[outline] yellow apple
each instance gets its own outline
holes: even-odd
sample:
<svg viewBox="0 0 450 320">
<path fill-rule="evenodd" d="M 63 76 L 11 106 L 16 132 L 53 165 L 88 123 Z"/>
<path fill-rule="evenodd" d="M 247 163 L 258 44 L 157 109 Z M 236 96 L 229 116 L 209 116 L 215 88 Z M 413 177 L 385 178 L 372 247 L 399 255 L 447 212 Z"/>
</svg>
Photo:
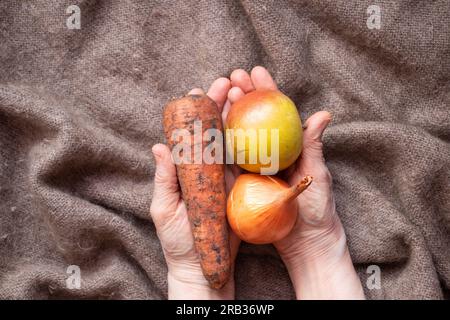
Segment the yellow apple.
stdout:
<svg viewBox="0 0 450 320">
<path fill-rule="evenodd" d="M 234 160 L 239 166 L 248 171 L 256 173 L 265 173 L 260 170 L 268 167 L 277 163 L 277 171 L 285 169 L 294 163 L 302 151 L 302 139 L 303 131 L 300 117 L 296 107 L 291 99 L 279 91 L 271 90 L 256 90 L 247 94 L 232 105 L 226 119 L 227 139 L 227 146 L 233 154 Z M 236 132 L 245 132 L 245 143 L 239 143 Z M 239 155 L 241 155 L 241 161 L 239 161 Z M 275 171 L 268 174 L 275 174 Z M 256 141 L 254 140 L 256 132 Z"/>
</svg>

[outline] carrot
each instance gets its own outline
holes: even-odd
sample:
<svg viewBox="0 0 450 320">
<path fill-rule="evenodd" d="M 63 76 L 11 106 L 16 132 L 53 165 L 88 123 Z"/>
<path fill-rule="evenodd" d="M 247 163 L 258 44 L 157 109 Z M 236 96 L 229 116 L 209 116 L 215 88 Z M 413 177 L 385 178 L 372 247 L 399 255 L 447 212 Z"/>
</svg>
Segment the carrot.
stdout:
<svg viewBox="0 0 450 320">
<path fill-rule="evenodd" d="M 224 164 L 207 164 L 203 161 L 194 164 L 194 155 L 191 163 L 176 164 L 177 174 L 183 198 L 185 202 L 195 243 L 195 247 L 199 257 L 203 273 L 210 286 L 217 289 L 224 286 L 230 275 L 230 249 L 226 216 L 226 197 L 224 173 Z M 212 128 L 220 130 L 223 135 L 223 129 L 221 117 L 215 102 L 205 95 L 191 95 L 169 102 L 165 108 L 163 120 L 165 135 L 171 150 L 179 141 L 172 141 L 172 134 L 174 130 L 185 129 L 194 134 L 194 122 L 200 120 L 202 125 L 202 135 L 205 130 Z M 193 137 L 190 141 L 191 150 L 194 151 L 194 140 Z M 202 152 L 209 141 L 202 141 Z"/>
</svg>

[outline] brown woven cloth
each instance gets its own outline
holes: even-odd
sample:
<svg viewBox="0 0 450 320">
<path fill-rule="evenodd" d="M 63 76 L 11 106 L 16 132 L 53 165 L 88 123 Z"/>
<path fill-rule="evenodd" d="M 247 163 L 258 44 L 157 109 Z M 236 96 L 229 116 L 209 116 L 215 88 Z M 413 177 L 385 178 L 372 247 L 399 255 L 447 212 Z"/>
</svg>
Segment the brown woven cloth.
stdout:
<svg viewBox="0 0 450 320">
<path fill-rule="evenodd" d="M 31 1 L 1 0 L 0 10 L 0 298 L 167 298 L 166 265 L 149 215 L 154 164 L 150 149 L 153 144 L 163 141 L 161 110 L 168 100 L 198 86 L 206 89 L 215 78 L 229 75 L 233 69 L 264 65 L 272 72 L 282 91 L 295 100 L 304 119 L 316 111 L 326 109 L 334 115 L 333 123 L 324 136 L 325 156 L 333 177 L 338 211 L 346 230 L 350 250 L 368 297 L 375 299 L 444 298 L 450 287 L 450 7 L 447 0 L 425 1 L 351 1 L 347 0 L 259 1 L 179 1 L 109 0 Z M 242 245 L 237 262 L 237 298 L 290 299 L 294 294 L 285 268 L 272 247 Z M 381 267 L 381 289 L 367 290 L 367 267 L 373 263 Z M 81 8 L 81 29 L 67 29 L 67 6 L 76 4 Z M 81 289 L 67 289 L 68 265 L 78 265 L 81 270 Z M 381 29 L 369 29 L 367 8 L 375 2 L 381 8 Z"/>
</svg>

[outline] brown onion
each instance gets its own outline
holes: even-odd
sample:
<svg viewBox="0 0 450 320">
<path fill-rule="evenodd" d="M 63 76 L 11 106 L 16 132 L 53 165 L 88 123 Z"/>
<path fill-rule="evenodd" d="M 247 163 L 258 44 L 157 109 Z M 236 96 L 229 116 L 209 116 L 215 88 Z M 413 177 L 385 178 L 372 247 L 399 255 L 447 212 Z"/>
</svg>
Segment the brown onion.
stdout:
<svg viewBox="0 0 450 320">
<path fill-rule="evenodd" d="M 253 244 L 265 244 L 272 243 L 281 239 L 288 235 L 296 222 L 298 208 L 296 197 L 309 186 L 312 181 L 312 177 L 307 176 L 301 180 L 298 184 L 291 187 L 284 181 L 273 176 L 267 176 L 255 174 L 242 174 L 237 179 L 228 197 L 227 204 L 227 215 L 230 226 L 240 239 Z"/>
</svg>

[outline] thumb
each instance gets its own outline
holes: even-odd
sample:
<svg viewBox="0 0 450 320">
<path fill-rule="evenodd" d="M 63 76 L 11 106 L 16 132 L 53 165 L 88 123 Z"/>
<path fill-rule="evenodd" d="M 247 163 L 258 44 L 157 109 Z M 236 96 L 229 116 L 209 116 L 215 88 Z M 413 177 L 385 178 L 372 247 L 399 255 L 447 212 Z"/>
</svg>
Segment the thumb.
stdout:
<svg viewBox="0 0 450 320">
<path fill-rule="evenodd" d="M 157 144 L 152 147 L 152 152 L 155 158 L 156 166 L 154 181 L 154 187 L 152 199 L 151 212 L 152 216 L 163 214 L 163 211 L 175 211 L 180 195 L 178 185 L 175 166 L 173 162 L 170 150 L 165 144 Z"/>
<path fill-rule="evenodd" d="M 331 121 L 332 117 L 330 113 L 326 111 L 321 111 L 314 114 L 306 121 L 303 136 L 303 158 L 306 158 L 306 160 L 319 161 L 324 161 L 323 156 L 323 150 L 322 137 L 323 133 L 328 125 Z"/>
</svg>

